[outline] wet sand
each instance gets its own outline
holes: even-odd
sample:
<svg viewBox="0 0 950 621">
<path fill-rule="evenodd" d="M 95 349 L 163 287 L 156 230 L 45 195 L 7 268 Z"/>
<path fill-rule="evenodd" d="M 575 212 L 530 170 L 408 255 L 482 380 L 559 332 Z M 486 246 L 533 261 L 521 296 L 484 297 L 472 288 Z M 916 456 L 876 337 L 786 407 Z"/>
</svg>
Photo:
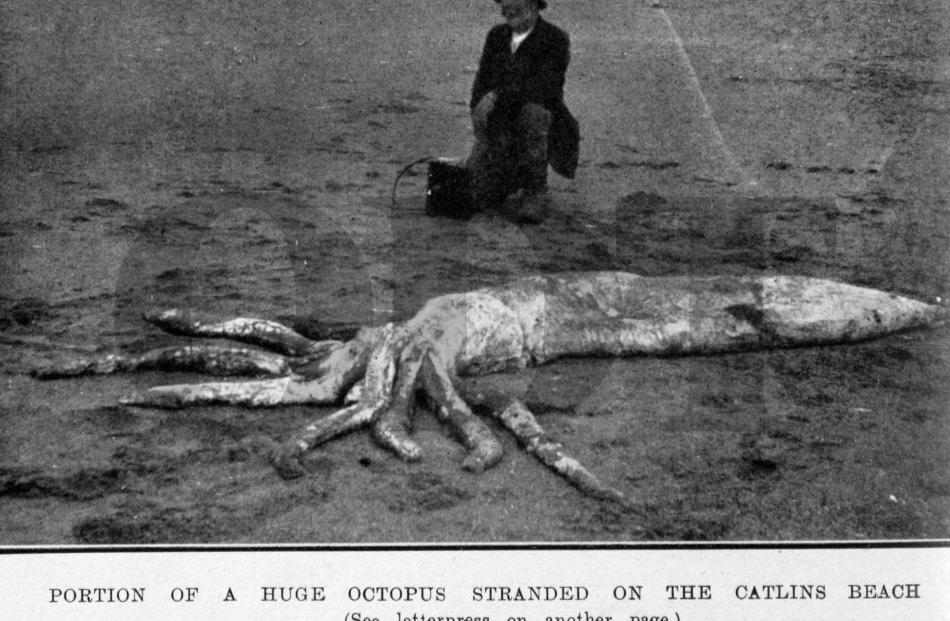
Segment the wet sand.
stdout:
<svg viewBox="0 0 950 621">
<path fill-rule="evenodd" d="M 777 540 L 947 537 L 950 532 L 949 334 L 945 326 L 856 345 L 703 357 L 560 361 L 541 368 L 468 381 L 522 392 L 542 423 L 594 472 L 638 502 L 628 513 L 585 498 L 526 454 L 498 427 L 507 455 L 499 467 L 477 476 L 460 470 L 463 450 L 428 413 L 417 417 L 416 435 L 427 454 L 421 463 L 403 464 L 357 432 L 311 453 L 306 477 L 284 482 L 265 459 L 268 446 L 331 409 L 295 407 L 255 410 L 211 406 L 176 412 L 118 407 L 118 397 L 145 386 L 201 379 L 192 375 L 150 373 L 41 383 L 28 375 L 34 365 L 92 352 L 135 351 L 182 341 L 140 321 L 144 308 L 175 305 L 280 319 L 310 333 L 407 318 L 429 297 L 547 271 L 621 269 L 642 274 L 787 273 L 832 278 L 927 300 L 950 297 L 950 254 L 946 178 L 950 163 L 947 10 L 940 2 L 792 2 L 780 3 L 670 1 L 656 7 L 611 1 L 595 5 L 554 0 L 545 15 L 573 35 L 566 101 L 583 127 L 581 167 L 574 182 L 552 177 L 554 211 L 543 225 L 520 227 L 494 215 L 461 222 L 423 216 L 424 166 L 403 178 L 391 205 L 392 180 L 404 165 L 425 155 L 464 156 L 469 147 L 468 92 L 484 34 L 497 19 L 493 2 L 390 2 L 294 2 L 277 7 L 248 2 L 19 3 L 0 1 L 3 68 L 0 146 L 0 507 L 2 544 L 230 542 Z"/>
</svg>

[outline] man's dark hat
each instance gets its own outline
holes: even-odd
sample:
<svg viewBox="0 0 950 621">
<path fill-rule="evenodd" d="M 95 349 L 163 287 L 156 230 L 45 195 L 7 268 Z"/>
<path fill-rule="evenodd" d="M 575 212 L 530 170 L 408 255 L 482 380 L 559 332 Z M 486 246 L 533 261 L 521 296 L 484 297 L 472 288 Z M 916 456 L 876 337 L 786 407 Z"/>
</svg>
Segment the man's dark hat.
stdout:
<svg viewBox="0 0 950 621">
<path fill-rule="evenodd" d="M 546 0 L 536 0 L 539 10 L 542 10 L 547 8 L 547 4 Z M 500 0 L 495 0 L 496 3 L 500 3 Z"/>
</svg>

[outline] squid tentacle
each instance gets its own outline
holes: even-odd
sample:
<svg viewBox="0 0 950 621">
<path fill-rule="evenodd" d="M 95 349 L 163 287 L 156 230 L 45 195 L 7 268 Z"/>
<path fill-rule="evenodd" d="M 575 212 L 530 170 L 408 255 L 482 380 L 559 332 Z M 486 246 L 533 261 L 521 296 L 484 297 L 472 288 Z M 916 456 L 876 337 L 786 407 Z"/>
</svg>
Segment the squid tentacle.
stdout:
<svg viewBox="0 0 950 621">
<path fill-rule="evenodd" d="M 203 345 L 189 345 L 158 348 L 139 354 L 110 354 L 98 357 L 76 359 L 60 364 L 52 364 L 32 370 L 33 376 L 39 379 L 54 379 L 144 370 L 191 371 L 212 375 L 232 376 L 237 375 L 259 375 L 284 376 L 291 372 L 292 365 L 284 356 L 252 349 Z"/>
<path fill-rule="evenodd" d="M 534 455 L 546 466 L 564 478 L 584 494 L 602 500 L 611 501 L 623 506 L 631 506 L 630 501 L 619 491 L 603 483 L 577 460 L 568 454 L 561 443 L 554 440 L 545 432 L 529 409 L 519 399 L 512 399 L 504 409 L 493 411 L 493 416 L 508 428 L 524 446 L 526 451 Z"/>
<path fill-rule="evenodd" d="M 296 357 L 318 355 L 341 345 L 341 341 L 314 341 L 305 337 L 287 326 L 276 321 L 254 318 L 223 318 L 216 315 L 185 309 L 148 310 L 142 315 L 145 320 L 172 334 L 188 336 L 212 338 L 218 337 L 257 345 L 270 350 Z"/>
<path fill-rule="evenodd" d="M 391 399 L 396 370 L 393 352 L 393 324 L 387 324 L 373 332 L 373 343 L 368 353 L 362 385 L 362 396 L 359 402 L 312 421 L 276 452 L 273 462 L 279 474 L 285 478 L 294 478 L 305 473 L 299 460 L 303 453 L 333 438 L 374 422 L 382 409 L 388 405 Z"/>
<path fill-rule="evenodd" d="M 480 472 L 496 465 L 503 457 L 502 445 L 484 422 L 473 414 L 467 404 L 455 389 L 452 379 L 446 370 L 435 358 L 431 351 L 426 351 L 420 374 L 420 382 L 426 393 L 432 402 L 432 408 L 440 419 L 448 425 L 469 452 L 463 463 L 463 468 L 472 472 Z"/>
<path fill-rule="evenodd" d="M 400 351 L 394 386 L 389 403 L 379 414 L 373 426 L 373 437 L 382 446 L 390 450 L 405 461 L 416 461 L 422 458 L 423 452 L 420 446 L 409 437 L 412 424 L 411 417 L 414 406 L 418 374 L 423 360 L 414 347 L 410 346 Z"/>
</svg>

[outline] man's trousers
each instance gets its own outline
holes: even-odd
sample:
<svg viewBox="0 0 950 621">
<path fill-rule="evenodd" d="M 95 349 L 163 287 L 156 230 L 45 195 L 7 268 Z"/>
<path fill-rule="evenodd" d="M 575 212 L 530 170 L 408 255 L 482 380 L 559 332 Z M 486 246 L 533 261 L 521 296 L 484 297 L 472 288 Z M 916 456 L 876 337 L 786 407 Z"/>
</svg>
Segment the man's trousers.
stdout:
<svg viewBox="0 0 950 621">
<path fill-rule="evenodd" d="M 541 105 L 530 103 L 523 105 L 514 118 L 500 123 L 489 123 L 490 110 L 481 109 L 487 100 L 483 99 L 472 113 L 475 143 L 467 163 L 471 178 L 474 209 L 478 211 L 500 207 L 506 196 L 521 189 L 528 195 L 543 193 L 547 187 L 548 137 L 552 116 L 550 112 Z"/>
</svg>

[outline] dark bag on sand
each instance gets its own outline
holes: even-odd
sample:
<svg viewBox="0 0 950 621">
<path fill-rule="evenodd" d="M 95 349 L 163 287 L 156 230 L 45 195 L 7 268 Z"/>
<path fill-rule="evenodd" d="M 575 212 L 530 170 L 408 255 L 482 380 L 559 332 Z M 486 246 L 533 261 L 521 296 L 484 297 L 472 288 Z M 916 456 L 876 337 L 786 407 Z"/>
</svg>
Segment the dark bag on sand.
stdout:
<svg viewBox="0 0 950 621">
<path fill-rule="evenodd" d="M 473 214 L 470 173 L 463 163 L 456 159 L 440 158 L 429 161 L 425 210 L 425 215 L 433 217 L 444 217 L 468 220 Z"/>
</svg>

